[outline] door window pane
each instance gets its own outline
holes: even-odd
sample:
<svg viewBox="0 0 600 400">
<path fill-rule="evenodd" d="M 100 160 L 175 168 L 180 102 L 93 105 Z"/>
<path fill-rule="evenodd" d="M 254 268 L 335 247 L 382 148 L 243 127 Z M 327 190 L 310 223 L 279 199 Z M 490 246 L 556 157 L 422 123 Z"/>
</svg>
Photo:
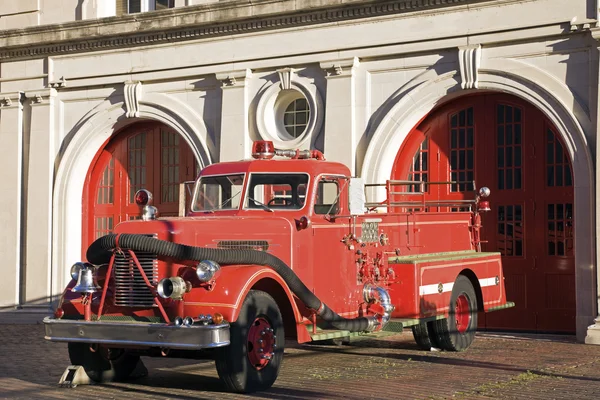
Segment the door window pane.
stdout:
<svg viewBox="0 0 600 400">
<path fill-rule="evenodd" d="M 521 134 L 522 130 L 521 121 L 521 110 L 516 107 L 508 105 L 498 105 L 496 110 L 497 116 L 497 125 L 496 129 L 497 135 L 497 152 L 496 166 L 498 170 L 498 180 L 497 185 L 499 190 L 522 189 L 522 145 Z"/>
<path fill-rule="evenodd" d="M 113 204 L 114 200 L 114 159 L 111 155 L 111 158 L 109 162 L 106 166 L 104 170 L 100 181 L 98 187 L 97 197 L 96 204 Z"/>
<path fill-rule="evenodd" d="M 498 207 L 497 221 L 497 248 L 503 256 L 523 256 L 524 240 L 523 205 L 504 205 Z"/>
<path fill-rule="evenodd" d="M 177 133 L 168 131 L 163 129 L 161 132 L 161 199 L 163 203 L 172 202 L 179 202 L 180 166 L 180 138 Z"/>
<path fill-rule="evenodd" d="M 146 161 L 146 153 L 147 149 L 146 144 L 147 133 L 140 133 L 128 139 L 128 163 L 129 185 L 129 203 L 134 203 L 135 192 L 146 187 L 146 179 L 147 168 Z"/>
<path fill-rule="evenodd" d="M 569 187 L 573 185 L 569 158 L 565 151 L 562 143 L 554 131 L 548 128 L 546 134 L 546 183 L 547 187 Z"/>
<path fill-rule="evenodd" d="M 546 216 L 547 236 L 547 254 L 550 256 L 573 256 L 573 206 L 571 202 L 564 204 L 548 204 Z"/>
<path fill-rule="evenodd" d="M 450 155 L 449 159 L 450 167 L 450 180 L 454 182 L 451 186 L 451 192 L 460 192 L 473 190 L 473 182 L 466 179 L 474 175 L 474 136 L 473 107 L 470 108 L 462 110 L 450 117 L 451 125 L 449 134 L 450 140 Z"/>
<path fill-rule="evenodd" d="M 413 162 L 409 171 L 408 175 L 407 180 L 417 182 L 428 182 L 429 162 L 429 156 L 428 143 L 429 139 L 426 138 L 420 145 L 413 158 Z M 421 184 L 415 184 L 408 187 L 407 191 L 412 192 L 420 192 L 425 190 L 425 188 L 421 188 Z"/>
<path fill-rule="evenodd" d="M 113 226 L 113 217 L 95 217 L 95 238 L 97 239 L 108 234 L 112 232 Z"/>
</svg>

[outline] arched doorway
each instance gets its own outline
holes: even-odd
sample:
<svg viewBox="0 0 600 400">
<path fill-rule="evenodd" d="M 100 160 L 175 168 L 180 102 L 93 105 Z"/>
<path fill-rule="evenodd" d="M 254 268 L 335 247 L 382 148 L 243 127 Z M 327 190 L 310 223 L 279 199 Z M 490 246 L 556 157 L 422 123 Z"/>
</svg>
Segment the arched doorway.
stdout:
<svg viewBox="0 0 600 400">
<path fill-rule="evenodd" d="M 514 96 L 499 94 L 485 94 L 461 98 L 435 110 L 412 131 L 398 153 L 391 178 L 433 182 L 442 181 L 476 182 L 477 187 L 488 186 L 492 190 L 491 211 L 483 216 L 483 251 L 499 251 L 503 257 L 507 298 L 516 303 L 516 307 L 487 315 L 483 323 L 486 328 L 552 332 L 575 332 L 575 300 L 573 178 L 571 164 L 557 131 L 543 114 L 530 104 Z M 471 185 L 466 183 L 445 186 L 431 185 L 426 196 L 432 198 L 451 199 L 472 198 Z"/>
<path fill-rule="evenodd" d="M 88 172 L 84 191 L 83 242 L 82 240 L 84 254 L 90 243 L 97 238 L 111 232 L 115 225 L 123 221 L 140 218 L 140 210 L 134 202 L 134 195 L 137 190 L 143 188 L 153 192 L 154 204 L 159 210 L 161 216 L 177 216 L 179 211 L 179 183 L 195 179 L 199 168 L 192 151 L 183 138 L 175 131 L 164 124 L 152 122 L 144 122 L 131 125 L 113 137 L 110 141 L 97 155 Z"/>
</svg>

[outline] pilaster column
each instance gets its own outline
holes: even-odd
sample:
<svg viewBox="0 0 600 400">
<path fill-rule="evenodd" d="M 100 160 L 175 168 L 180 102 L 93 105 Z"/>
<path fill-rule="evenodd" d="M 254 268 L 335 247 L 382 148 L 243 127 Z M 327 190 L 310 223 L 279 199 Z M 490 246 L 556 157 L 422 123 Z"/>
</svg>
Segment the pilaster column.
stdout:
<svg viewBox="0 0 600 400">
<path fill-rule="evenodd" d="M 235 161 L 250 157 L 251 147 L 248 126 L 248 116 L 250 104 L 248 90 L 246 83 L 247 79 L 251 77 L 252 73 L 249 69 L 240 70 L 221 73 L 216 75 L 217 80 L 222 81 L 222 104 L 221 133 L 219 139 L 219 159 L 221 162 L 226 161 Z"/>
<path fill-rule="evenodd" d="M 21 260 L 22 180 L 23 150 L 23 92 L 14 92 L 12 93 L 0 93 L 0 142 L 4 150 L 0 159 L 0 181 L 3 189 L 0 198 L 0 226 L 2 230 L 0 237 L 0 256 L 2 260 L 2 269 L 3 289 L 0 293 L 0 308 L 18 306 L 20 302 L 19 298 L 21 278 Z"/>
<path fill-rule="evenodd" d="M 29 92 L 25 94 L 31 108 L 31 120 L 26 174 L 25 178 L 27 183 L 26 210 L 26 227 L 25 276 L 24 307 L 47 307 L 51 300 L 51 264 L 53 183 L 56 148 L 55 113 L 55 97 L 57 93 L 55 89 L 44 89 L 37 91 Z M 60 245 L 69 245 L 65 243 Z"/>
<path fill-rule="evenodd" d="M 596 312 L 597 316 L 594 320 L 594 324 L 587 327 L 587 334 L 585 338 L 585 343 L 600 345 L 600 314 L 597 313 L 600 308 L 600 298 L 597 293 L 600 293 L 600 270 L 598 266 L 600 251 L 600 243 L 597 236 L 600 231 L 600 209 L 598 201 L 600 198 L 600 169 L 596 161 L 595 196 L 595 210 L 596 218 L 595 222 L 596 234 L 595 246 L 596 256 L 594 268 L 596 272 L 596 292 L 594 296 L 596 303 Z M 599 119 L 600 113 L 600 73 L 597 78 L 596 94 L 597 109 L 592 111 L 592 120 L 596 122 L 596 132 L 595 155 L 597 161 L 600 154 L 600 123 Z M 590 30 L 593 38 L 597 40 L 596 63 L 600 64 L 600 28 L 594 28 Z"/>
<path fill-rule="evenodd" d="M 352 175 L 356 175 L 356 152 L 358 139 L 356 125 L 356 109 L 357 105 L 355 77 L 355 71 L 359 64 L 358 57 L 347 59 L 323 62 L 319 65 L 326 72 L 327 86 L 327 99 L 325 109 L 324 148 L 324 155 L 329 160 L 341 162 L 350 168 Z"/>
</svg>

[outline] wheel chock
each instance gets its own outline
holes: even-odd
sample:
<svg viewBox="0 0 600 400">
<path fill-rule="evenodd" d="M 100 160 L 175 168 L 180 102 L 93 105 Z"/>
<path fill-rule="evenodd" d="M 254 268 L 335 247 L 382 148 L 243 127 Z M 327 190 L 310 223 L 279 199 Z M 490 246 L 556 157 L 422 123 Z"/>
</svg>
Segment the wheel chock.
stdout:
<svg viewBox="0 0 600 400">
<path fill-rule="evenodd" d="M 73 388 L 79 385 L 85 385 L 94 383 L 89 377 L 82 365 L 69 365 L 66 369 L 59 381 L 58 385 L 61 387 Z"/>
</svg>

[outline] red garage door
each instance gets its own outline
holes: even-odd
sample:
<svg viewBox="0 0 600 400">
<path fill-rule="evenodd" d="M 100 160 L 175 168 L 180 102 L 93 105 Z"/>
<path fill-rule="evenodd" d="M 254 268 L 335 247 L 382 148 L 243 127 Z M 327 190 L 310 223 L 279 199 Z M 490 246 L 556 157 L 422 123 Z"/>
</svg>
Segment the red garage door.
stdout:
<svg viewBox="0 0 600 400">
<path fill-rule="evenodd" d="M 542 113 L 530 104 L 512 96 L 488 94 L 465 97 L 437 109 L 413 130 L 398 153 L 392 179 L 407 179 L 430 181 L 475 181 L 477 187 L 488 186 L 491 190 L 491 211 L 483 216 L 483 251 L 501 251 L 504 267 L 507 299 L 516 303 L 516 308 L 488 314 L 483 322 L 485 328 L 553 332 L 575 332 L 575 297 L 573 231 L 573 181 L 571 164 L 557 131 Z M 431 186 L 428 197 L 445 199 L 472 198 L 471 185 L 460 184 L 447 186 Z"/>
<path fill-rule="evenodd" d="M 177 216 L 179 208 L 179 183 L 194 179 L 198 169 L 192 151 L 184 140 L 176 132 L 164 125 L 156 123 L 139 123 L 129 127 L 115 136 L 99 154 L 90 169 L 84 194 L 84 231 L 83 249 L 84 253 L 91 242 L 101 236 L 111 232 L 114 226 L 121 221 L 140 218 L 140 210 L 134 202 L 134 193 L 142 188 L 152 191 L 154 197 L 154 204 L 159 210 L 159 216 Z"/>
</svg>

